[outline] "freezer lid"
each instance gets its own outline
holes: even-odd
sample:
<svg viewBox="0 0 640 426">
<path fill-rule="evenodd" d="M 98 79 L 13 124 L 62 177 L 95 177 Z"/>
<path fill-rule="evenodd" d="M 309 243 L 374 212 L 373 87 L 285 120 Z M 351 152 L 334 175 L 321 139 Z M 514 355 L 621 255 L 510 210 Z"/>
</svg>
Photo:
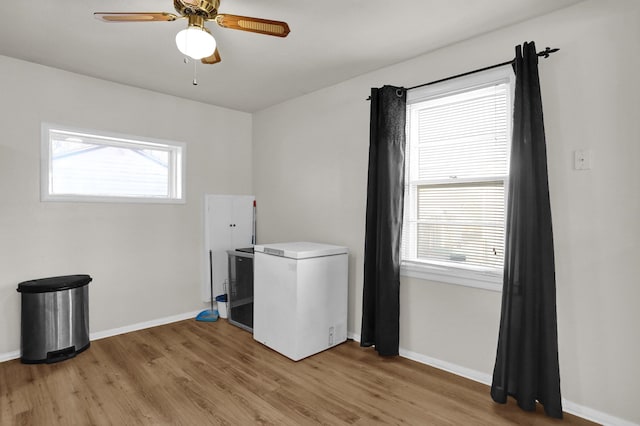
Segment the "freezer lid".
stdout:
<svg viewBox="0 0 640 426">
<path fill-rule="evenodd" d="M 301 259 L 344 254 L 348 254 L 348 248 L 339 246 L 309 242 L 289 242 L 287 243 L 279 243 L 255 245 L 254 248 L 255 252 L 268 254 L 295 259 Z"/>
</svg>

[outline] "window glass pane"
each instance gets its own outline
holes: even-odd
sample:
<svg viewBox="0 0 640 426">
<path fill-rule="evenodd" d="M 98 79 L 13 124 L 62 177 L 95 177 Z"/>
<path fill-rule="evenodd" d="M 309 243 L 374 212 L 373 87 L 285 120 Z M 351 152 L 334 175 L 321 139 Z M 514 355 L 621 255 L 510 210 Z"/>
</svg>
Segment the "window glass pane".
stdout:
<svg viewBox="0 0 640 426">
<path fill-rule="evenodd" d="M 53 142 L 52 169 L 52 194 L 74 194 L 108 196 L 146 196 L 169 197 L 168 152 L 157 150 L 116 147 L 86 143 L 59 141 Z"/>
<path fill-rule="evenodd" d="M 182 147 L 158 142 L 140 141 L 47 128 L 47 137 L 45 150 L 48 154 L 48 170 L 42 170 L 48 177 L 44 199 L 72 199 L 76 196 L 81 197 L 104 197 L 106 202 L 109 198 L 164 200 L 182 200 Z"/>
<path fill-rule="evenodd" d="M 479 183 L 419 186 L 418 192 L 417 259 L 430 259 L 469 265 L 502 268 L 504 252 L 504 185 L 502 181 Z"/>
</svg>

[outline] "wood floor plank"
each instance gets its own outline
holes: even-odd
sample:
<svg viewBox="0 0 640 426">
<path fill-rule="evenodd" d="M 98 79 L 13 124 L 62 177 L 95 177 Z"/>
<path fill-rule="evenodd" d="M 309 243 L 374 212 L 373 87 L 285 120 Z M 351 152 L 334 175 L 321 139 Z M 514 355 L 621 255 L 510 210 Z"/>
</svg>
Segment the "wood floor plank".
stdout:
<svg viewBox="0 0 640 426">
<path fill-rule="evenodd" d="M 381 358 L 371 349 L 362 349 L 353 341 L 295 363 L 253 340 L 251 334 L 222 321 L 203 323 L 189 320 L 94 341 L 89 349 L 73 359 L 50 365 L 25 365 L 16 360 L 0 364 L 0 424 L 5 425 L 254 425 L 362 425 L 385 424 L 424 425 L 551 425 L 560 423 L 545 416 L 541 408 L 531 413 L 522 412 L 512 400 L 504 406 L 492 403 L 487 386 L 399 357 Z M 586 425 L 594 423 L 567 414 L 562 425 Z"/>
</svg>

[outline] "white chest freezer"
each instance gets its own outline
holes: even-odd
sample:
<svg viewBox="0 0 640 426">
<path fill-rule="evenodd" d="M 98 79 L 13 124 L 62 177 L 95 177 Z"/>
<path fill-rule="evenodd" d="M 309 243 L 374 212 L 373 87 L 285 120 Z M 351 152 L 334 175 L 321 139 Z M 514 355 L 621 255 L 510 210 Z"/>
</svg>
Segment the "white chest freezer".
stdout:
<svg viewBox="0 0 640 426">
<path fill-rule="evenodd" d="M 272 244 L 256 245 L 254 256 L 254 339 L 295 361 L 322 351 L 345 341 L 347 332 L 348 280 L 348 248 L 309 242 L 295 242 Z"/>
</svg>

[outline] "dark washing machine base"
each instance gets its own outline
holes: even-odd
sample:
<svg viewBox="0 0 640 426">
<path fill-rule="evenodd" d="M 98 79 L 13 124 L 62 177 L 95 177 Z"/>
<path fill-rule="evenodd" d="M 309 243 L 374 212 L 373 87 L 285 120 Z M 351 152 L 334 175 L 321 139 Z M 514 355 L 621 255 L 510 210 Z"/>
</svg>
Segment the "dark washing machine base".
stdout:
<svg viewBox="0 0 640 426">
<path fill-rule="evenodd" d="M 67 348 L 59 350 L 53 351 L 47 353 L 47 357 L 43 359 L 28 359 L 21 356 L 21 362 L 24 364 L 40 364 L 44 363 L 49 364 L 55 363 L 66 360 L 72 358 L 86 350 L 90 347 L 90 342 L 83 347 L 78 350 L 76 350 L 74 346 Z"/>
</svg>

